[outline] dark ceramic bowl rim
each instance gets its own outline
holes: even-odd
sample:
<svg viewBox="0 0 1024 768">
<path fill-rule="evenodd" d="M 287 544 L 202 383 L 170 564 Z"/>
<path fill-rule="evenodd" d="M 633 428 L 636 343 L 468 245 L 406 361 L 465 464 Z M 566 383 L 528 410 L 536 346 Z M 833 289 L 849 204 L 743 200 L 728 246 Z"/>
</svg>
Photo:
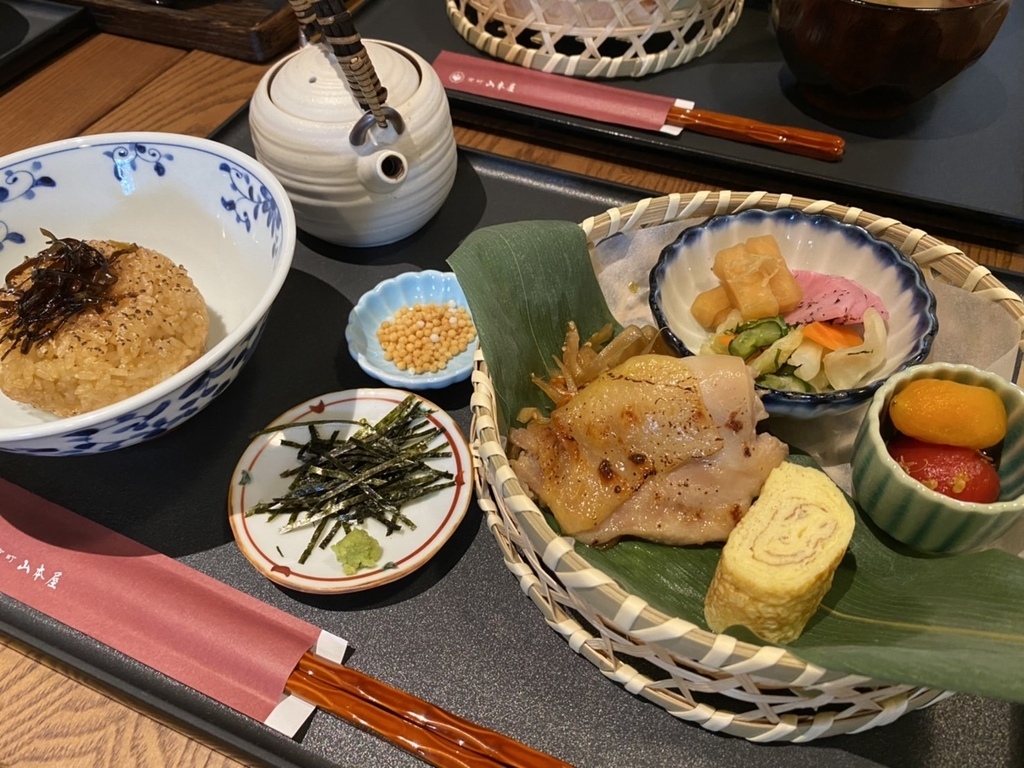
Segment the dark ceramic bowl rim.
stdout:
<svg viewBox="0 0 1024 768">
<path fill-rule="evenodd" d="M 959 13 L 968 12 L 986 6 L 1009 2 L 1009 0 L 977 0 L 967 5 L 962 5 L 939 7 L 915 7 L 887 5 L 869 0 L 838 0 L 850 5 L 860 6 L 887 13 L 906 13 L 947 14 L 953 12 Z"/>
<path fill-rule="evenodd" d="M 670 328 L 660 305 L 660 282 L 665 271 L 681 249 L 703 236 L 705 232 L 745 218 L 760 219 L 785 219 L 805 222 L 810 225 L 841 233 L 871 248 L 896 268 L 903 279 L 905 288 L 915 293 L 914 309 L 918 327 L 917 341 L 911 351 L 895 369 L 885 376 L 860 387 L 821 393 L 806 393 L 790 392 L 757 386 L 766 407 L 771 410 L 771 403 L 812 406 L 826 404 L 833 405 L 862 402 L 869 400 L 889 377 L 925 360 L 931 349 L 938 327 L 935 296 L 927 286 L 920 267 L 891 244 L 875 237 L 861 226 L 839 221 L 825 214 L 808 214 L 792 207 L 769 210 L 753 209 L 711 216 L 703 222 L 684 229 L 673 242 L 663 248 L 655 265 L 649 273 L 649 304 L 656 324 L 672 348 L 684 357 L 695 355 Z"/>
</svg>

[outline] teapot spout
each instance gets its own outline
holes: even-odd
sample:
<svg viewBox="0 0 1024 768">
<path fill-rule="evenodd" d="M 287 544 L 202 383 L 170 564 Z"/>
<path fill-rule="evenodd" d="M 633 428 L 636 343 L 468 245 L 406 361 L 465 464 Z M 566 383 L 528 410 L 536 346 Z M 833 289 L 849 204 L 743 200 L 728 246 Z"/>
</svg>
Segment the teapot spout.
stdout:
<svg viewBox="0 0 1024 768">
<path fill-rule="evenodd" d="M 357 175 L 363 186 L 369 191 L 379 193 L 387 193 L 392 191 L 405 180 L 408 174 L 408 161 L 402 153 L 389 149 L 385 149 L 359 158 L 357 162 Z"/>
<path fill-rule="evenodd" d="M 362 186 L 368 191 L 378 193 L 388 193 L 403 182 L 408 174 L 408 161 L 405 155 L 393 146 L 408 145 L 408 138 L 405 134 L 405 124 L 400 114 L 390 107 L 383 107 L 383 114 L 386 118 L 385 128 L 380 127 L 373 114 L 367 112 L 356 122 L 349 135 L 349 140 L 357 155 L 357 176 Z"/>
</svg>

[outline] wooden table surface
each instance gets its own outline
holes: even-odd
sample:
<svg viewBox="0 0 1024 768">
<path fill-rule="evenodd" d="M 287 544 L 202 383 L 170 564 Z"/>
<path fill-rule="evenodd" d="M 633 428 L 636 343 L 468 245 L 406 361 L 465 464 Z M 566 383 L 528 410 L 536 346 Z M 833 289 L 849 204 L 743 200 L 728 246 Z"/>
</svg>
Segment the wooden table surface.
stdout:
<svg viewBox="0 0 1024 768">
<path fill-rule="evenodd" d="M 174 48 L 106 34 L 95 34 L 0 93 L 0 156 L 47 141 L 111 131 L 156 130 L 207 137 L 244 107 L 268 65 L 246 63 L 199 51 Z M 245 759 L 153 711 L 149 711 L 9 637 L 0 637 L 0 768 L 28 766 L 179 766 L 227 767 L 248 764 Z M 600 147 L 560 147 L 556 136 L 517 137 L 497 130 L 495 126 L 471 125 L 456 113 L 456 135 L 459 145 L 649 190 L 653 193 L 688 192 L 721 186 L 699 169 L 687 169 L 687 178 L 607 156 Z M 946 240 L 962 248 L 969 257 L 982 264 L 1024 272 L 1024 243 L 994 245 L 974 236 L 965 240 L 942 233 Z"/>
</svg>

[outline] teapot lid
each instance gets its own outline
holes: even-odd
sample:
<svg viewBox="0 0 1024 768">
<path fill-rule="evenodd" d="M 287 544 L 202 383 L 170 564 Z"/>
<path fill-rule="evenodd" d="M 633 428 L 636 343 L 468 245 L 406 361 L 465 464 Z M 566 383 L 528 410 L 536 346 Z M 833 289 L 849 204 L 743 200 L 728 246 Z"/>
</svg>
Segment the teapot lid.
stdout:
<svg viewBox="0 0 1024 768">
<path fill-rule="evenodd" d="M 320 45 L 309 45 L 287 59 L 270 82 L 269 93 L 272 103 L 285 112 L 297 118 L 330 123 L 354 123 L 364 112 L 349 89 L 342 70 L 328 50 Z M 370 40 L 363 40 L 365 47 L 379 79 L 388 92 L 387 104 L 396 108 L 410 98 L 419 87 L 421 76 L 419 70 L 408 58 L 389 46 Z"/>
</svg>

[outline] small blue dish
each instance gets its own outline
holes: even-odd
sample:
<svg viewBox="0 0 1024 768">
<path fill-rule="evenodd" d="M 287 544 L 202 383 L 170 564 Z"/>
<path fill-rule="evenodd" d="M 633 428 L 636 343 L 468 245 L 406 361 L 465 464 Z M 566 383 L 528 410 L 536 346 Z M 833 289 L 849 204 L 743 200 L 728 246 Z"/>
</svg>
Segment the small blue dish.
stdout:
<svg viewBox="0 0 1024 768">
<path fill-rule="evenodd" d="M 454 273 L 434 270 L 408 272 L 382 282 L 361 297 L 351 312 L 346 330 L 346 339 L 352 356 L 366 373 L 392 387 L 417 390 L 442 388 L 467 379 L 472 371 L 476 342 L 451 359 L 443 369 L 435 373 L 417 374 L 399 369 L 393 362 L 386 360 L 384 351 L 377 338 L 377 331 L 383 321 L 393 319 L 397 310 L 417 304 L 445 304 L 452 301 L 469 312 L 468 303 Z"/>
<path fill-rule="evenodd" d="M 823 214 L 806 214 L 799 210 L 786 208 L 767 211 L 756 209 L 712 217 L 700 224 L 686 229 L 661 254 L 650 274 L 650 305 L 656 324 L 665 330 L 666 341 L 681 355 L 695 354 L 710 335 L 689 312 L 696 295 L 719 284 L 711 268 L 718 251 L 759 235 L 774 235 L 790 268 L 848 277 L 880 297 L 889 313 L 886 361 L 862 387 L 823 393 L 800 393 L 758 388 L 768 414 L 802 419 L 844 413 L 864 404 L 891 374 L 926 360 L 938 329 L 935 296 L 927 286 L 920 268 L 891 245 L 870 235 L 863 227 L 847 224 Z"/>
</svg>

